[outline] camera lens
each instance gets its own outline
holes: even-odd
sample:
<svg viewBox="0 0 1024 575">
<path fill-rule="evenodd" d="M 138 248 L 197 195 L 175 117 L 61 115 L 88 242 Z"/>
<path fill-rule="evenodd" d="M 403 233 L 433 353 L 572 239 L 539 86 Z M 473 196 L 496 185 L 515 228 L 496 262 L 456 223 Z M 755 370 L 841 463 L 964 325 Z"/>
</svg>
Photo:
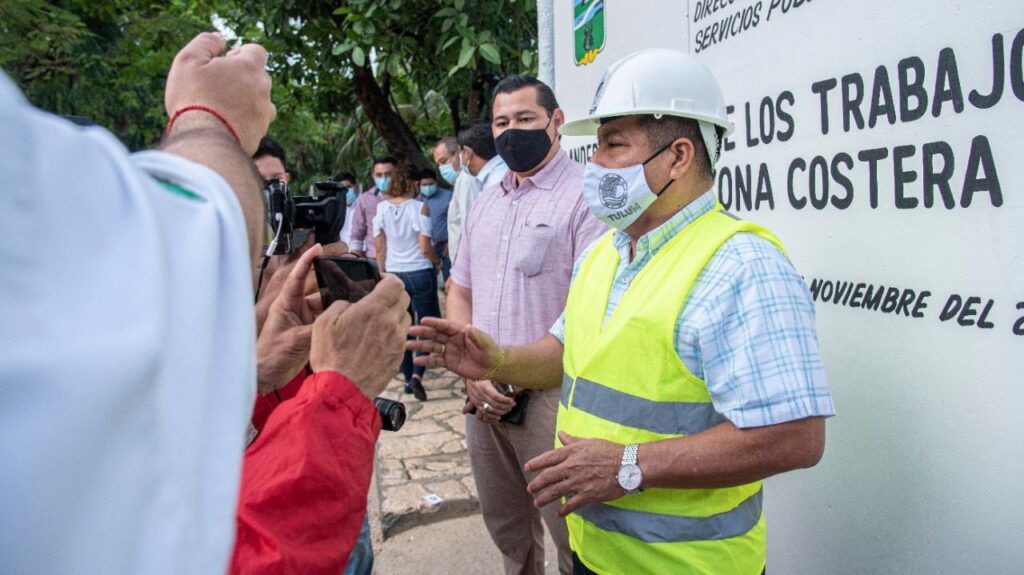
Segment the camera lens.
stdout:
<svg viewBox="0 0 1024 575">
<path fill-rule="evenodd" d="M 404 424 L 406 417 L 406 410 L 402 403 L 379 397 L 374 400 L 382 419 L 382 429 L 386 431 L 398 431 Z"/>
</svg>

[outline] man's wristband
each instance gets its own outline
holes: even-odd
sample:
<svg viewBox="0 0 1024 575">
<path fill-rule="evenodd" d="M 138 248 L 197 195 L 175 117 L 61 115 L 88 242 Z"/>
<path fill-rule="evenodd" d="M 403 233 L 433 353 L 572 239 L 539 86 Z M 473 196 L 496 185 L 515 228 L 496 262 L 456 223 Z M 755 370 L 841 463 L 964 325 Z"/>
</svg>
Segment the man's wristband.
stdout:
<svg viewBox="0 0 1024 575">
<path fill-rule="evenodd" d="M 200 111 L 205 112 L 213 116 L 223 124 L 233 136 L 240 146 L 242 146 L 241 140 L 236 130 L 226 118 L 222 114 L 211 108 L 201 105 L 189 105 L 178 109 L 171 116 L 165 130 L 165 134 L 169 134 L 176 120 L 183 114 L 190 111 Z"/>
</svg>

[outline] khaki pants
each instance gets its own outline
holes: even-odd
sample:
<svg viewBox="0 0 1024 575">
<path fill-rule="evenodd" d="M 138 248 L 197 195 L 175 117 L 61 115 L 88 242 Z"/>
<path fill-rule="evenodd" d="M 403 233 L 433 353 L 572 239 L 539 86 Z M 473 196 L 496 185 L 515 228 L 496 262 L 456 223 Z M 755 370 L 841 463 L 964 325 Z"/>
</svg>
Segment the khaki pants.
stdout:
<svg viewBox="0 0 1024 575">
<path fill-rule="evenodd" d="M 534 508 L 532 496 L 527 492 L 527 485 L 537 474 L 525 474 L 523 467 L 527 461 L 554 448 L 555 422 L 560 394 L 560 387 L 545 391 L 531 391 L 523 425 L 500 423 L 495 425 L 480 423 L 474 415 L 467 415 L 467 441 L 470 460 L 482 509 L 483 518 L 492 539 L 503 555 L 506 575 L 544 575 L 544 543 L 542 519 L 558 549 L 558 566 L 560 574 L 572 574 L 572 559 L 565 520 L 556 515 L 561 503 L 557 501 L 540 510 Z"/>
</svg>

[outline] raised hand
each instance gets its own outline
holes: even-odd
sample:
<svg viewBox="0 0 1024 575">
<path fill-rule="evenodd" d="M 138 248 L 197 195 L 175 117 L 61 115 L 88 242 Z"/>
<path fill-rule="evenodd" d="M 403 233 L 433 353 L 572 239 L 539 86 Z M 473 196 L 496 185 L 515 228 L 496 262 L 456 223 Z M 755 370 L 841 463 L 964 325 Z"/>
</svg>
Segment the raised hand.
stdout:
<svg viewBox="0 0 1024 575">
<path fill-rule="evenodd" d="M 501 348 L 486 334 L 473 326 L 439 318 L 423 318 L 420 325 L 412 327 L 409 331 L 410 335 L 420 339 L 407 341 L 406 350 L 425 352 L 430 355 L 415 357 L 415 364 L 429 367 L 444 367 L 469 380 L 489 379 L 491 370 L 498 366 L 503 356 Z"/>
<path fill-rule="evenodd" d="M 205 106 L 218 111 L 234 128 L 247 155 L 253 154 L 276 114 L 276 110 L 270 99 L 272 80 L 264 69 L 267 62 L 267 52 L 258 44 L 246 44 L 222 56 L 226 47 L 224 38 L 218 33 L 206 32 L 198 35 L 177 54 L 169 73 L 165 93 L 165 105 L 169 116 L 187 105 Z M 224 129 L 215 118 L 204 112 L 194 111 L 182 115 L 175 123 L 174 129 L 185 130 L 194 127 Z"/>
</svg>

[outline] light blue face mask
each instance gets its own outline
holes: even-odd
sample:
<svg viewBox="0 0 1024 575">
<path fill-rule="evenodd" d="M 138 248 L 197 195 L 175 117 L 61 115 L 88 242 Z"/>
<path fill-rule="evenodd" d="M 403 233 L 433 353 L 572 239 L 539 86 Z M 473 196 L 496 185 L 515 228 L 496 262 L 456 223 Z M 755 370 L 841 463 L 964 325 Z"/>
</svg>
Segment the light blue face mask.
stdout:
<svg viewBox="0 0 1024 575">
<path fill-rule="evenodd" d="M 443 164 L 439 165 L 440 173 L 445 180 L 450 184 L 454 184 L 459 174 L 459 171 L 455 170 L 451 163 L 447 164 Z"/>
<path fill-rule="evenodd" d="M 437 184 L 431 184 L 429 185 L 421 185 L 420 190 L 422 195 L 428 198 L 434 196 L 437 191 Z"/>
<path fill-rule="evenodd" d="M 354 188 L 348 188 L 346 195 L 346 199 L 347 205 L 351 206 L 355 203 L 358 194 Z"/>
<path fill-rule="evenodd" d="M 376 188 L 383 193 L 387 193 L 391 182 L 391 176 L 384 177 L 375 177 L 374 179 Z"/>
</svg>

